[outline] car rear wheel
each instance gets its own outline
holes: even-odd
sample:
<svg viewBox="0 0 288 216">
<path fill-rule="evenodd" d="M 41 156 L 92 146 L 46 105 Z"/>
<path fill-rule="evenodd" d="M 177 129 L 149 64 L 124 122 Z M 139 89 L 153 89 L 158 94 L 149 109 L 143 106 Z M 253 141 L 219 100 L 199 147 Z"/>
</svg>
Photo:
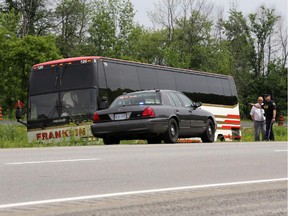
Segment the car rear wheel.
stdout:
<svg viewBox="0 0 288 216">
<path fill-rule="evenodd" d="M 147 139 L 147 143 L 150 144 L 157 144 L 162 142 L 162 139 L 157 137 L 155 138 L 151 138 Z"/>
<path fill-rule="evenodd" d="M 203 135 L 201 136 L 202 142 L 209 143 L 213 142 L 214 140 L 215 134 L 215 130 L 214 125 L 211 119 L 208 119 L 207 122 L 207 126 L 205 131 Z"/>
<path fill-rule="evenodd" d="M 178 125 L 175 119 L 174 120 L 173 118 L 169 120 L 168 124 L 168 128 L 165 134 L 164 133 L 163 139 L 165 143 L 174 143 L 178 140 L 179 130 Z"/>
<path fill-rule="evenodd" d="M 105 145 L 107 145 L 120 144 L 120 140 L 115 138 L 107 137 L 108 138 L 103 138 L 103 141 Z"/>
</svg>

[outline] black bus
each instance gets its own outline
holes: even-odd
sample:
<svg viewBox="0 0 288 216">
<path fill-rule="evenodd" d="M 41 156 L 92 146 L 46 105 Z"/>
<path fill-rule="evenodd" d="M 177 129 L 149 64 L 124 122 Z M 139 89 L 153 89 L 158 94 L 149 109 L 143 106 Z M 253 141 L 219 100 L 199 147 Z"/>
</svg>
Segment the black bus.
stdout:
<svg viewBox="0 0 288 216">
<path fill-rule="evenodd" d="M 218 74 L 147 64 L 103 57 L 95 56 L 89 56 L 87 57 L 81 57 L 69 58 L 46 62 L 34 65 L 29 78 L 27 124 L 29 142 L 34 140 L 39 141 L 45 141 L 56 140 L 72 136 L 81 137 L 92 136 L 89 127 L 94 112 L 102 108 L 106 101 L 110 102 L 123 93 L 141 90 L 156 89 L 168 89 L 180 91 L 187 95 L 193 101 L 199 101 L 203 103 L 203 108 L 213 113 L 217 119 L 218 129 L 216 135 L 222 139 L 240 138 L 240 118 L 236 87 L 232 77 Z"/>
</svg>

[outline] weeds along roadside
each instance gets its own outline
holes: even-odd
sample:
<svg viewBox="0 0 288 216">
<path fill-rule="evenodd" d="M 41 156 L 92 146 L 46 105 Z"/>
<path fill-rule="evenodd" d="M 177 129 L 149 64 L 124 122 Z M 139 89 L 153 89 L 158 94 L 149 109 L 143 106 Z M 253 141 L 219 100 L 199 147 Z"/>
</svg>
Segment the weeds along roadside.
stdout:
<svg viewBox="0 0 288 216">
<path fill-rule="evenodd" d="M 68 141 L 64 141 L 52 143 L 46 144 L 48 143 L 38 143 L 36 142 L 28 143 L 27 132 L 26 126 L 12 124 L 10 125 L 0 125 L 0 148 L 14 148 L 37 147 L 41 147 L 64 146 L 75 146 L 96 145 L 103 144 L 102 141 L 96 140 L 91 141 L 83 140 L 72 139 Z M 287 132 L 288 128 L 284 126 L 278 126 L 274 125 L 273 129 L 275 136 L 276 141 L 288 141 Z M 250 142 L 254 141 L 254 129 L 249 127 L 242 129 L 242 141 L 246 142 Z M 135 141 L 121 141 L 122 144 L 131 144 L 135 143 Z M 136 144 L 143 144 L 147 142 L 139 140 Z"/>
</svg>

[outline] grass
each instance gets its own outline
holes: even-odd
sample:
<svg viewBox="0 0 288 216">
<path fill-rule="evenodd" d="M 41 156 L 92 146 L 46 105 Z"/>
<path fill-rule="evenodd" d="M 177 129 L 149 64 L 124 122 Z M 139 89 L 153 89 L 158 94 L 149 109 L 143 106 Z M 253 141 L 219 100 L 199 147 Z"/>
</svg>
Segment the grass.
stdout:
<svg viewBox="0 0 288 216">
<path fill-rule="evenodd" d="M 85 140 L 78 140 L 72 139 L 68 141 L 65 141 L 46 144 L 44 143 L 38 143 L 36 142 L 28 143 L 27 132 L 26 127 L 19 125 L 0 125 L 0 148 L 14 148 L 35 147 L 39 147 L 62 146 L 74 146 L 97 145 L 101 145 L 103 144 L 102 140 L 97 139 L 89 140 L 91 141 Z M 276 141 L 288 141 L 287 132 L 287 127 L 279 126 L 274 125 L 273 129 Z M 242 131 L 242 141 L 249 142 L 254 141 L 254 132 L 253 128 L 243 128 Z M 139 144 L 143 144 L 147 142 L 142 140 L 133 141 L 129 141 L 123 140 L 120 144 L 132 144 L 136 143 Z"/>
<path fill-rule="evenodd" d="M 288 141 L 287 130 L 288 128 L 283 126 L 275 126 L 277 125 L 273 126 L 274 138 L 275 136 L 275 141 Z M 248 142 L 250 141 L 254 141 L 254 129 L 252 128 L 246 128 L 242 129 L 242 141 Z M 261 138 L 261 135 L 260 136 Z"/>
</svg>

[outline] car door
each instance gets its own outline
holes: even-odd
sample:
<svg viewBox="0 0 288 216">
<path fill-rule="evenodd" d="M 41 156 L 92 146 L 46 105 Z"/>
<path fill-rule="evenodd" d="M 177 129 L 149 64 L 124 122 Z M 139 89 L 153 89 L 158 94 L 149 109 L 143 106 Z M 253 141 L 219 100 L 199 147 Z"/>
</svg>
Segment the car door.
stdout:
<svg viewBox="0 0 288 216">
<path fill-rule="evenodd" d="M 191 115 L 190 111 L 191 110 L 184 106 L 184 105 L 174 92 L 170 92 L 167 94 L 169 98 L 170 96 L 170 100 L 172 100 L 172 105 L 174 102 L 175 108 L 175 113 L 177 116 L 179 120 L 179 135 L 186 135 L 190 133 L 191 123 L 191 119 L 190 115 Z"/>
<path fill-rule="evenodd" d="M 180 99 L 184 105 L 187 109 L 190 115 L 189 114 L 190 126 L 190 133 L 192 133 L 194 135 L 201 134 L 206 126 L 206 118 L 202 113 L 201 109 L 195 105 L 195 103 L 191 101 L 188 97 L 181 93 L 176 93 L 176 94 Z"/>
</svg>

